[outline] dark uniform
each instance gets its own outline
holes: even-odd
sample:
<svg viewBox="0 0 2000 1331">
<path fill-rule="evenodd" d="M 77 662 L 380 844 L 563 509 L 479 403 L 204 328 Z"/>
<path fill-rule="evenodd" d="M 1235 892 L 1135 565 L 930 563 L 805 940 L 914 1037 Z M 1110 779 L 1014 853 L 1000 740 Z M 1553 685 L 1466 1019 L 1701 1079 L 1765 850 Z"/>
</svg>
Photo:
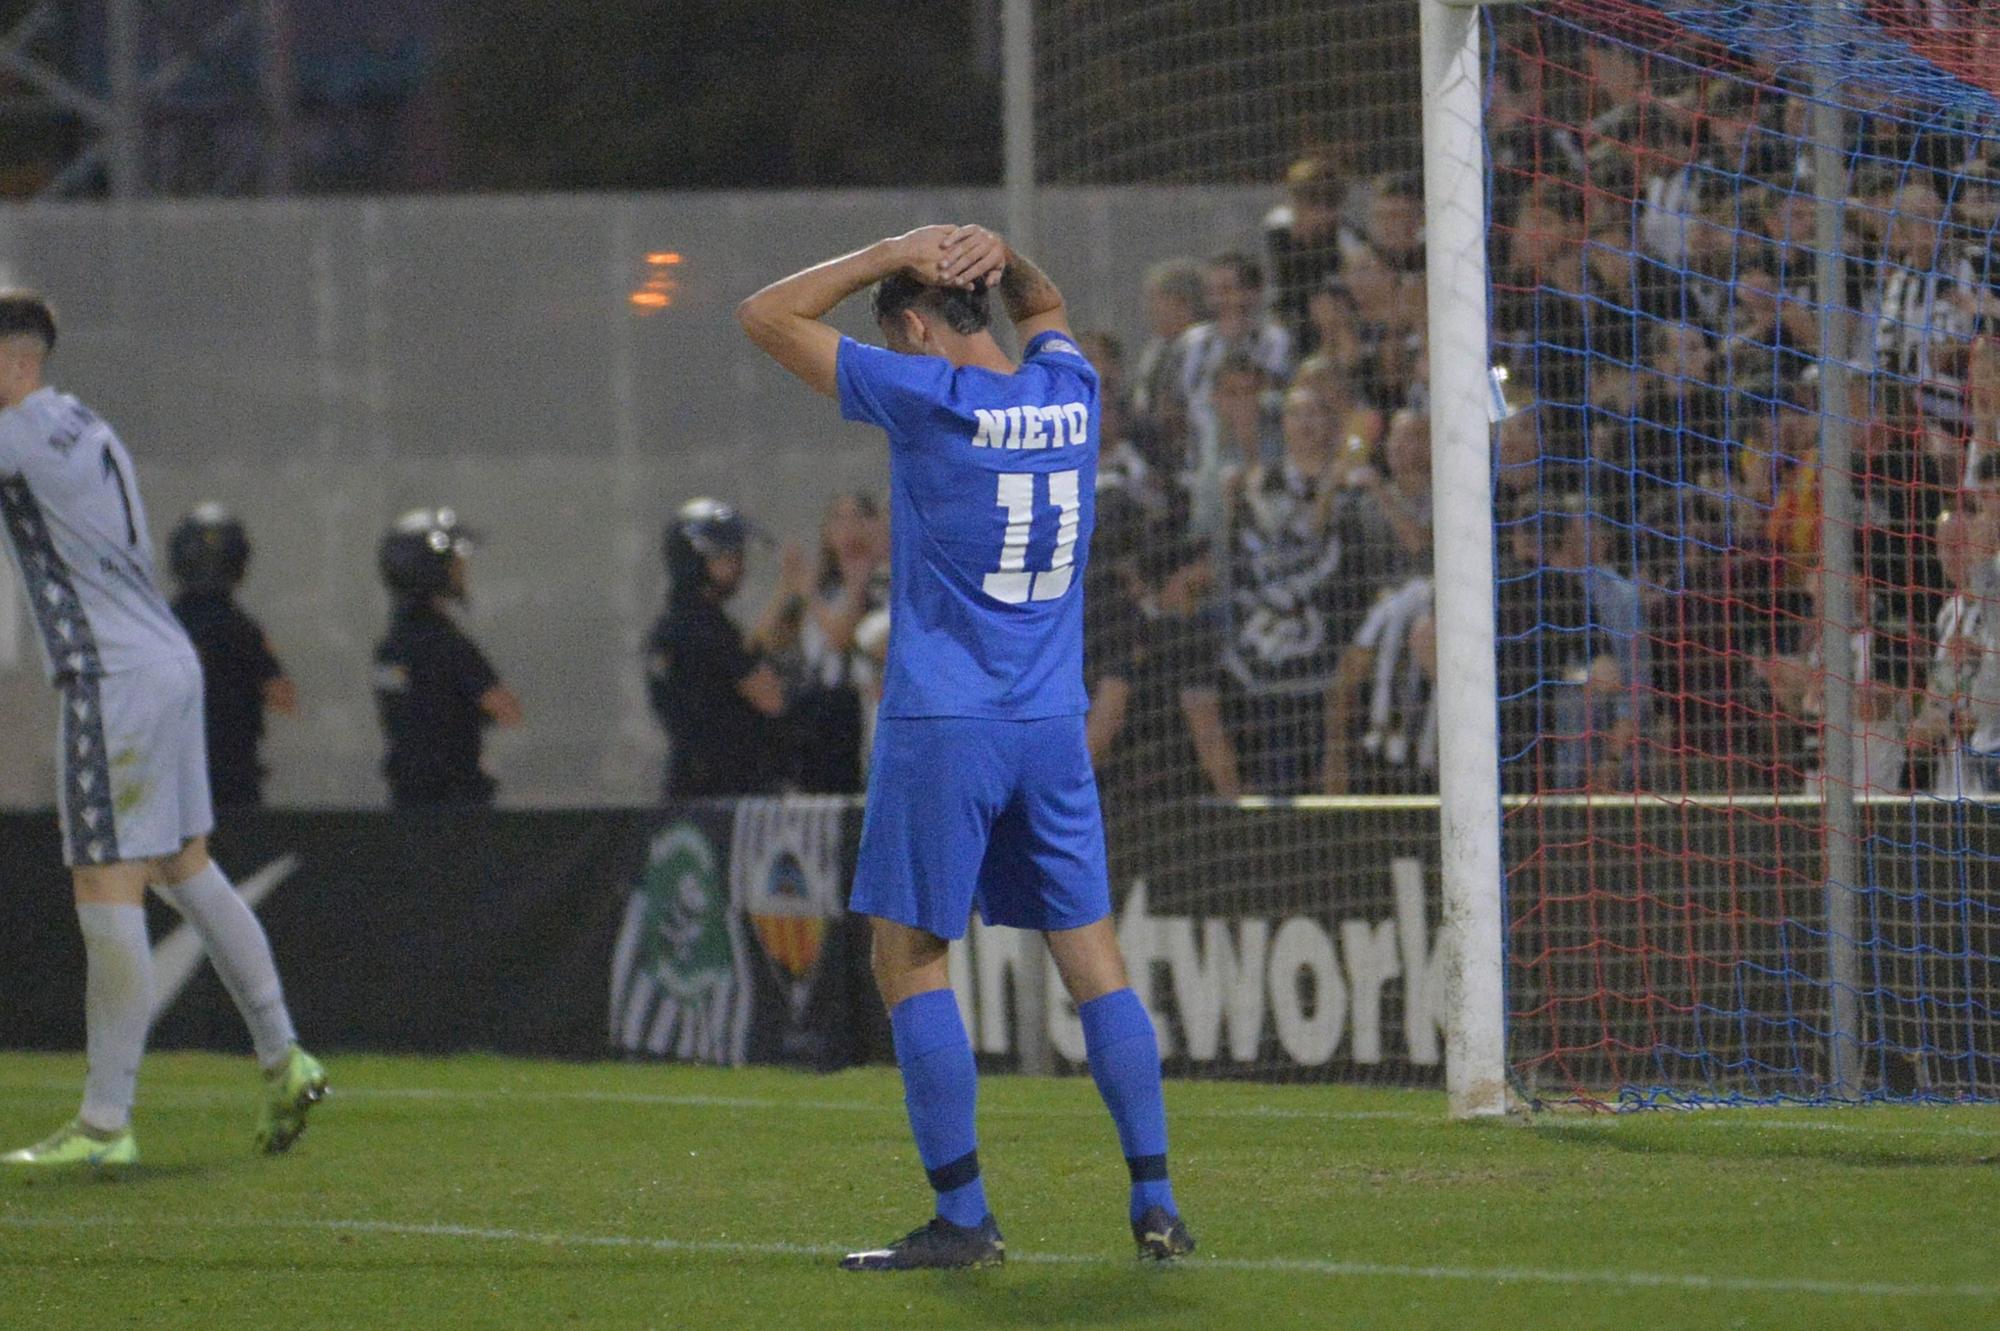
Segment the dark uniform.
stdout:
<svg viewBox="0 0 2000 1331">
<path fill-rule="evenodd" d="M 243 525 L 218 504 L 202 504 L 181 521 L 169 539 L 169 565 L 182 590 L 172 606 L 200 657 L 204 682 L 204 711 L 212 803 L 217 807 L 255 807 L 263 803 L 259 748 L 265 731 L 266 687 L 285 673 L 260 626 L 233 599 L 246 571 L 250 548 Z"/>
<path fill-rule="evenodd" d="M 1201 795 L 1206 785 L 1180 700 L 1184 690 L 1218 688 L 1220 643 L 1212 617 L 1179 615 L 1144 604 L 1136 594 L 1154 591 L 1176 570 L 1176 545 L 1129 500 L 1114 490 L 1099 495 L 1098 524 L 1086 578 L 1085 673 L 1094 700 L 1105 681 L 1120 678 L 1130 687 L 1123 728 L 1094 766 L 1113 843 L 1138 842 L 1157 832 L 1159 804 Z"/>
<path fill-rule="evenodd" d="M 772 787 L 766 754 L 772 739 L 766 719 L 738 694 L 737 685 L 762 665 L 763 659 L 746 648 L 742 633 L 720 605 L 704 596 L 677 598 L 655 626 L 648 642 L 648 686 L 652 708 L 671 739 L 665 793 L 680 798 L 767 793 Z"/>
<path fill-rule="evenodd" d="M 491 804 L 497 784 L 481 768 L 483 730 L 492 720 L 480 701 L 501 680 L 482 652 L 437 603 L 437 598 L 456 596 L 450 566 L 469 548 L 470 536 L 447 510 L 420 510 L 402 518 L 381 545 L 380 562 L 384 582 L 399 599 L 387 633 L 375 650 L 375 691 L 387 748 L 382 769 L 389 786 L 392 808 Z"/>
<path fill-rule="evenodd" d="M 751 650 L 708 581 L 707 559 L 743 549 L 749 528 L 742 517 L 726 504 L 702 498 L 684 506 L 668 529 L 664 546 L 672 586 L 668 607 L 653 629 L 646 648 L 650 705 L 671 741 L 664 792 L 668 798 L 692 798 L 770 793 L 776 789 L 777 729 L 739 694 L 738 685 L 765 663 Z"/>
</svg>

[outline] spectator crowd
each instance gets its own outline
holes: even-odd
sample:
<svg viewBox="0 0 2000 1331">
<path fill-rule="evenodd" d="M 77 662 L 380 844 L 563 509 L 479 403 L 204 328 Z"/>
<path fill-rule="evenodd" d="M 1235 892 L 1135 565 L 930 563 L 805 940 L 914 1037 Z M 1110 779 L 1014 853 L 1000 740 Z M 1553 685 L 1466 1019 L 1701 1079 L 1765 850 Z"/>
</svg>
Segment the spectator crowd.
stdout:
<svg viewBox="0 0 2000 1331">
<path fill-rule="evenodd" d="M 1508 412 L 1495 430 L 1500 726 L 1504 787 L 1516 792 L 1802 793 L 1823 782 L 1822 484 L 1850 491 L 1854 553 L 1851 620 L 1853 770 L 1837 777 L 1863 791 L 1977 795 L 2000 787 L 2000 629 L 1983 604 L 2000 590 L 1999 351 L 1987 335 L 2000 301 L 2000 135 L 1877 90 L 1850 87 L 1845 179 L 1816 190 L 1810 99 L 1779 70 L 1742 65 L 1720 50 L 1669 58 L 1537 19 L 1499 24 L 1489 105 L 1491 330 Z M 1146 278 L 1147 335 L 1129 358 L 1114 335 L 1091 339 L 1106 381 L 1105 452 L 1093 598 L 1094 737 L 1107 785 L 1132 794 L 1404 793 L 1435 789 L 1436 746 L 1422 193 L 1411 175 L 1355 170 L 1351 156 L 1309 151 L 1291 165 L 1258 249 L 1162 263 Z M 1851 451 L 1844 475 L 1822 472 L 1822 424 L 1841 422 Z M 1839 266 L 1821 265 L 1820 194 L 1835 200 Z"/>
</svg>

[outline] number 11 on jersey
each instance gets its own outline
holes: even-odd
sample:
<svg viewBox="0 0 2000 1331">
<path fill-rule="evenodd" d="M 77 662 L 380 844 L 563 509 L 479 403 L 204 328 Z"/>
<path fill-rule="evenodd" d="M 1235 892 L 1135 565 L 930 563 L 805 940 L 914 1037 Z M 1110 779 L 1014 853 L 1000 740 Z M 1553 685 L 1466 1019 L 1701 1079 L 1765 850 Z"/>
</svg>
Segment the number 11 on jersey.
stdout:
<svg viewBox="0 0 2000 1331">
<path fill-rule="evenodd" d="M 998 571 L 986 573 L 982 589 L 996 600 L 1010 605 L 1059 599 L 1070 589 L 1074 570 L 1074 553 L 1080 526 L 1079 471 L 1067 470 L 1048 474 L 1049 501 L 1059 509 L 1057 539 L 1048 570 L 1027 571 L 1026 558 L 1035 505 L 1036 473 L 1003 473 L 999 475 L 997 505 L 1006 510 L 1007 522 Z"/>
</svg>

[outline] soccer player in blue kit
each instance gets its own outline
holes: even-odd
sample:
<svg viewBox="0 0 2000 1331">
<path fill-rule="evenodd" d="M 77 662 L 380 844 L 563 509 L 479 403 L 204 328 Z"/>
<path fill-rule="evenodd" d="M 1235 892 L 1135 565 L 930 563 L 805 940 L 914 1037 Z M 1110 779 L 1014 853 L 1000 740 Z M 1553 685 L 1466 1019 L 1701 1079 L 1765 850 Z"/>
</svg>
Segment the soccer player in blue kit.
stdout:
<svg viewBox="0 0 2000 1331">
<path fill-rule="evenodd" d="M 912 1130 L 938 1206 L 933 1219 L 895 1244 L 842 1259 L 850 1271 L 974 1267 L 1001 1263 L 1005 1245 L 985 1196 L 975 1144 L 975 1059 L 947 977 L 947 941 L 963 936 L 975 906 L 986 923 L 1041 931 L 1081 1016 L 1092 1074 L 1115 1122 L 1131 1178 L 1130 1224 L 1142 1259 L 1171 1260 L 1195 1249 L 1169 1187 L 1159 1052 L 1149 1016 L 1131 988 L 1112 922 L 1101 811 L 1085 738 L 1082 575 L 1092 527 L 1098 454 L 1098 376 L 1075 345 L 1060 292 L 1038 269 L 981 226 L 926 226 L 787 277 L 743 301 L 737 317 L 756 344 L 816 391 L 838 400 L 843 417 L 883 427 L 891 457 L 891 636 L 851 908 L 872 918 L 872 967 L 890 1017 Z M 867 287 L 887 350 L 846 339 L 822 319 L 845 299 Z M 995 290 L 1023 343 L 1018 366 L 988 331 Z"/>
</svg>

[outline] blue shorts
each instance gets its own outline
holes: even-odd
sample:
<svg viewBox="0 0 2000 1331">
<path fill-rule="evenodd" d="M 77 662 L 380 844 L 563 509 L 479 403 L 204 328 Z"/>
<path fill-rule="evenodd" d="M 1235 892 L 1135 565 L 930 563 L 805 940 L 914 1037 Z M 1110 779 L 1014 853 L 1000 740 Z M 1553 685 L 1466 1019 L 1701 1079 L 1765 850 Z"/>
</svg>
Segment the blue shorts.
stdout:
<svg viewBox="0 0 2000 1331">
<path fill-rule="evenodd" d="M 1027 721 L 968 718 L 883 718 L 877 725 L 851 908 L 952 940 L 964 936 L 975 904 L 985 923 L 1041 931 L 1074 929 L 1106 917 L 1111 909 L 1100 803 L 1085 738 L 1085 718 L 1079 715 Z"/>
</svg>

